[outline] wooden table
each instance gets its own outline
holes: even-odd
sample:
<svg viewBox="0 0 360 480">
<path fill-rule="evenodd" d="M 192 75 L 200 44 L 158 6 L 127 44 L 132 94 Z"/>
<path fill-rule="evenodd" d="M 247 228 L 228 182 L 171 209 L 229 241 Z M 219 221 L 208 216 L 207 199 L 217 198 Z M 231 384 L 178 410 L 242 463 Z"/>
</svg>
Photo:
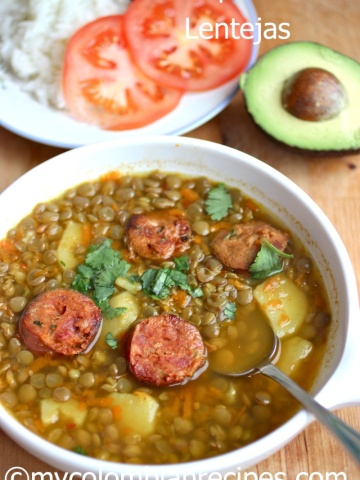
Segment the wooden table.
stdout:
<svg viewBox="0 0 360 480">
<path fill-rule="evenodd" d="M 348 250 L 355 269 L 360 287 L 360 251 L 358 237 L 360 233 L 360 154 L 321 157 L 311 154 L 298 154 L 274 142 L 259 131 L 250 121 L 244 109 L 241 92 L 219 116 L 186 135 L 226 144 L 258 157 L 288 176 L 312 197 L 326 213 L 339 232 Z M 291 41 L 310 40 L 325 44 L 360 61 L 360 2 L 347 0 L 316 0 L 301 2 L 297 0 L 254 0 L 261 22 L 290 23 Z M 310 480 L 359 480 L 360 475 L 359 468 L 343 451 L 323 427 L 315 422 L 287 446 L 267 460 L 248 470 L 255 474 L 248 479 L 274 480 L 276 472 L 284 472 L 287 480 L 295 480 L 298 472 L 307 472 Z M 59 149 L 35 143 L 0 128 L 0 191 L 31 168 L 62 151 Z M 19 465 L 29 472 L 55 472 L 55 470 L 34 458 L 11 441 L 5 434 L 0 431 L 0 480 L 9 468 Z M 337 411 L 340 418 L 360 431 L 360 406 Z M 262 40 L 261 53 L 279 44 L 280 40 Z M 339 473 L 344 471 L 344 475 L 329 476 L 330 472 Z"/>
</svg>

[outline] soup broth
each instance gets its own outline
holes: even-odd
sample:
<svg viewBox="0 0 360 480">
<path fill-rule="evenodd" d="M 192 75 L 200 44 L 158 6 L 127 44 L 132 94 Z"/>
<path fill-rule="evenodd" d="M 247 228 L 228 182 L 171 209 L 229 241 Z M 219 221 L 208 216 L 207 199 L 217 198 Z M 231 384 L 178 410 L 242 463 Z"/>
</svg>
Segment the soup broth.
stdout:
<svg viewBox="0 0 360 480">
<path fill-rule="evenodd" d="M 298 408 L 297 402 L 279 386 L 260 374 L 244 378 L 231 378 L 217 374 L 212 366 L 218 362 L 225 364 L 241 357 L 249 360 L 267 339 L 261 327 L 268 321 L 281 340 L 282 352 L 277 365 L 307 390 L 312 386 L 325 351 L 330 315 L 326 295 L 313 260 L 298 242 L 269 212 L 235 188 L 219 185 L 206 178 L 191 178 L 156 171 L 146 175 L 126 176 L 113 172 L 105 177 L 77 186 L 50 202 L 40 204 L 0 241 L 0 402 L 23 425 L 38 435 L 66 449 L 101 459 L 117 462 L 151 464 L 186 462 L 217 455 L 242 447 L 271 432 L 292 416 Z M 101 304 L 104 317 L 100 334 L 85 353 L 65 355 L 50 348 L 38 349 L 19 329 L 26 310 L 34 299 L 47 292 L 79 289 L 82 266 L 89 264 L 89 251 L 99 251 L 100 247 L 120 253 L 123 270 L 116 278 L 106 302 Z M 135 326 L 146 318 L 175 316 L 197 328 L 205 347 L 204 361 L 198 362 L 196 373 L 172 385 L 156 385 L 140 380 L 129 362 L 127 344 Z M 249 265 L 244 268 L 232 267 L 231 263 L 240 251 L 236 242 L 241 240 L 243 226 L 252 226 L 261 233 L 248 235 L 245 244 L 257 246 Z M 260 264 L 266 262 L 259 252 L 261 247 L 274 261 L 276 266 L 265 276 Z M 167 220 L 176 218 L 176 238 L 162 237 Z M 282 245 L 269 253 L 269 243 L 276 242 L 268 232 L 270 227 L 281 233 Z M 144 241 L 150 224 L 156 222 L 156 238 Z M 94 299 L 98 293 L 93 286 L 81 292 Z M 43 320 L 35 319 L 34 332 L 43 327 Z"/>
</svg>

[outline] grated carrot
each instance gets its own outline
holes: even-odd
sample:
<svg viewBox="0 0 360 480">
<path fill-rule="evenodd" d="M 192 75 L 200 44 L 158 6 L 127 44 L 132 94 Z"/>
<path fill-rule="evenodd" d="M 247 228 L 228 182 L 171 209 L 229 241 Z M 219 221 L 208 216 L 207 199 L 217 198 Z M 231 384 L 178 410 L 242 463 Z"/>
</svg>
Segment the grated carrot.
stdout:
<svg viewBox="0 0 360 480">
<path fill-rule="evenodd" d="M 237 424 L 236 423 L 243 415 L 246 411 L 247 410 L 247 406 L 245 405 L 243 405 L 237 412 L 235 417 L 233 421 L 233 424 Z"/>
<path fill-rule="evenodd" d="M 102 175 L 100 178 L 101 181 L 106 182 L 106 181 L 119 180 L 121 177 L 120 172 L 116 171 L 112 171 Z"/>
<path fill-rule="evenodd" d="M 78 408 L 80 411 L 84 411 L 87 410 L 88 405 L 87 404 L 87 403 L 83 401 L 79 401 Z"/>
<path fill-rule="evenodd" d="M 91 407 L 107 407 L 112 404 L 112 399 L 108 397 L 94 397 L 96 398 L 92 398 L 87 401 L 87 405 Z"/>
<path fill-rule="evenodd" d="M 183 415 L 182 415 L 184 419 L 191 419 L 193 415 L 193 402 L 194 404 L 193 397 L 193 393 L 192 389 L 188 388 L 183 391 L 183 396 L 182 394 L 183 399 L 183 403 L 182 407 L 183 411 Z"/>
<path fill-rule="evenodd" d="M 280 310 L 283 308 L 284 304 L 283 300 L 280 298 L 273 298 L 266 303 L 266 308 L 268 308 L 272 310 Z"/>
<path fill-rule="evenodd" d="M 199 235 L 195 235 L 193 238 L 193 241 L 194 243 L 199 245 L 203 243 L 203 237 Z"/>
<path fill-rule="evenodd" d="M 217 232 L 223 229 L 228 229 L 232 228 L 233 225 L 229 222 L 225 221 L 221 221 L 211 225 L 210 230 L 211 233 Z"/>
<path fill-rule="evenodd" d="M 182 308 L 185 308 L 187 304 L 189 299 L 189 295 L 183 290 L 174 290 L 171 295 L 173 302 Z"/>
<path fill-rule="evenodd" d="M 180 189 L 180 192 L 183 198 L 182 202 L 184 206 L 187 206 L 192 203 L 199 199 L 199 196 L 197 192 L 192 189 L 184 187 L 185 188 Z"/>
<path fill-rule="evenodd" d="M 51 365 L 52 362 L 46 357 L 37 357 L 32 363 L 30 368 L 33 373 L 36 373 L 46 367 Z"/>
<path fill-rule="evenodd" d="M 92 231 L 92 226 L 90 223 L 86 223 L 82 225 L 82 241 L 86 246 L 90 245 L 90 244 L 92 240 L 92 234 L 91 229 Z"/>
<path fill-rule="evenodd" d="M 232 285 L 238 290 L 239 290 L 243 289 L 243 285 L 239 280 L 230 278 L 229 280 L 228 278 L 228 282 L 231 286 Z"/>
<path fill-rule="evenodd" d="M 12 242 L 7 239 L 4 239 L 0 241 L 0 248 L 4 248 L 8 253 L 12 254 L 16 253 L 16 248 Z"/>
<path fill-rule="evenodd" d="M 259 206 L 251 199 L 246 199 L 245 202 L 245 206 L 252 211 L 259 211 Z"/>
<path fill-rule="evenodd" d="M 122 416 L 122 410 L 120 406 L 118 405 L 114 405 L 111 410 L 112 410 L 113 416 L 114 421 L 120 421 Z"/>
<path fill-rule="evenodd" d="M 172 411 L 173 416 L 179 416 L 180 408 L 181 397 L 178 395 L 176 395 L 172 404 L 170 408 L 171 413 Z"/>
<path fill-rule="evenodd" d="M 29 411 L 29 403 L 27 404 L 18 404 L 14 407 L 14 411 L 17 412 Z"/>
<path fill-rule="evenodd" d="M 281 283 L 281 281 L 280 277 L 276 276 L 274 277 L 272 277 L 264 282 L 263 287 L 263 292 L 265 293 L 270 292 L 275 289 L 279 287 Z"/>
<path fill-rule="evenodd" d="M 208 390 L 209 394 L 213 397 L 217 399 L 219 399 L 223 398 L 224 394 L 222 391 L 212 386 L 210 386 Z"/>
<path fill-rule="evenodd" d="M 39 420 L 41 419 L 35 419 L 34 421 L 34 425 L 36 429 L 37 432 L 42 433 L 46 430 L 45 429 L 41 421 Z"/>
<path fill-rule="evenodd" d="M 184 216 L 184 212 L 181 210 L 177 208 L 172 208 L 168 210 L 167 209 L 167 213 L 172 216 L 172 215 L 177 216 L 182 216 L 182 217 Z"/>
<path fill-rule="evenodd" d="M 3 239 L 0 243 L 0 257 L 4 262 L 9 263 L 11 260 L 11 256 L 15 254 L 17 250 L 16 249 L 12 242 L 6 239 Z"/>
</svg>

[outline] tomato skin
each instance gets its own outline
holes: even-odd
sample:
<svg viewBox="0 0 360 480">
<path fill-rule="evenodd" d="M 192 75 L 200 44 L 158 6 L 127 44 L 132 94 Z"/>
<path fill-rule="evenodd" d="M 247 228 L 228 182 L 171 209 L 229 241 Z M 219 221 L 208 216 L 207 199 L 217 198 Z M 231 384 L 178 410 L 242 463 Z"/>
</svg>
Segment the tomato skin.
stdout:
<svg viewBox="0 0 360 480">
<path fill-rule="evenodd" d="M 190 91 L 199 91 L 212 89 L 221 85 L 240 74 L 246 67 L 250 59 L 253 40 L 240 35 L 238 28 L 233 36 L 233 27 L 230 26 L 231 22 L 242 24 L 247 22 L 235 4 L 230 0 L 223 0 L 223 4 L 216 0 L 134 0 L 130 5 L 126 13 L 125 32 L 131 54 L 144 73 L 160 84 Z M 217 39 L 214 29 L 213 39 L 203 39 L 199 32 L 200 24 L 209 23 L 215 28 L 222 23 L 228 24 L 228 30 L 219 34 Z"/>
<path fill-rule="evenodd" d="M 76 32 L 69 41 L 66 49 L 62 80 L 62 88 L 66 104 L 72 116 L 77 120 L 98 126 L 103 129 L 113 130 L 132 129 L 142 127 L 159 119 L 174 109 L 180 100 L 183 92 L 178 89 L 172 89 L 158 85 L 143 74 L 133 62 L 127 49 L 127 45 L 124 35 L 124 17 L 119 15 L 100 18 L 87 24 Z"/>
</svg>

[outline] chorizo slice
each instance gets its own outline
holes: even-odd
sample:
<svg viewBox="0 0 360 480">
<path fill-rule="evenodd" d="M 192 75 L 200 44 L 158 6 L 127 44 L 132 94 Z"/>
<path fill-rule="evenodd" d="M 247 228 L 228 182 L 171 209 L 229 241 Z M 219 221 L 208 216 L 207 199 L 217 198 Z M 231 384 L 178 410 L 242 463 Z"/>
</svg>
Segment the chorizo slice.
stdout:
<svg viewBox="0 0 360 480">
<path fill-rule="evenodd" d="M 191 229 L 188 221 L 181 215 L 172 214 L 165 212 L 152 212 L 144 214 L 136 214 L 131 216 L 127 225 L 127 235 L 130 252 L 134 252 L 142 257 L 153 260 L 156 259 L 167 259 L 185 251 L 189 246 L 191 235 Z"/>
<path fill-rule="evenodd" d="M 280 251 L 284 251 L 288 243 L 287 235 L 283 232 L 262 221 L 251 221 L 246 223 L 234 225 L 233 229 L 226 229 L 220 230 L 213 240 L 212 247 L 213 254 L 226 266 L 234 269 L 247 270 L 254 261 L 261 246 L 261 239 L 265 238 Z"/>
<path fill-rule="evenodd" d="M 206 350 L 200 332 L 195 326 L 175 315 L 165 314 L 147 318 L 136 325 L 127 340 L 126 354 L 130 370 L 139 381 L 156 386 L 166 386 L 182 384 L 191 379 L 195 374 L 206 362 Z"/>
<path fill-rule="evenodd" d="M 100 328 L 102 320 L 101 310 L 88 296 L 72 290 L 58 289 L 51 291 L 45 292 L 36 297 L 25 309 L 20 319 L 19 326 L 19 332 L 24 342 L 31 350 L 39 352 L 53 351 L 65 355 L 73 355 L 85 352 L 91 344 L 95 340 Z"/>
</svg>

